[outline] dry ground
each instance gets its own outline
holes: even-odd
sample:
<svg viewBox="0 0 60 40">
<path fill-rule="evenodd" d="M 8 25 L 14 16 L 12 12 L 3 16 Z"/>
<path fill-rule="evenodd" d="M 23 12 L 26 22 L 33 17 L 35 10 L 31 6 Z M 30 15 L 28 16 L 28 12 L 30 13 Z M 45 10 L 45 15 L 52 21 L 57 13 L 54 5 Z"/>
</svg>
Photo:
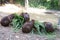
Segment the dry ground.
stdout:
<svg viewBox="0 0 60 40">
<path fill-rule="evenodd" d="M 58 36 L 58 39 L 57 36 L 53 37 L 54 38 L 49 38 L 47 37 L 34 34 L 29 34 L 31 33 L 27 34 L 22 33 L 22 31 L 20 29 L 18 33 L 17 31 L 16 33 L 13 31 L 11 26 L 9 27 L 4 27 L 0 25 L 0 40 L 59 40 L 60 38 L 59 39 L 60 36 Z M 53 23 L 57 23 L 57 16 L 56 16 L 52 14 L 41 15 L 35 14 L 30 13 L 30 18 L 33 19 L 41 21 L 48 21 Z M 3 15 L 4 15 L 4 14 L 3 13 Z M 51 34 L 51 36 L 52 36 L 52 35 Z"/>
<path fill-rule="evenodd" d="M 60 40 L 60 36 L 59 36 L 60 32 L 57 31 L 56 36 L 52 37 L 49 36 L 47 37 L 43 35 L 43 36 L 42 35 L 30 34 L 30 33 L 29 34 L 24 34 L 24 33 L 23 34 L 21 30 L 19 30 L 19 32 L 15 32 L 12 30 L 12 27 L 10 26 L 9 27 L 4 27 L 0 25 L 0 40 Z M 39 11 L 37 11 L 36 10 L 34 12 L 36 12 L 36 13 L 31 12 L 32 10 L 28 12 L 31 12 L 31 13 L 29 13 L 30 14 L 30 17 L 31 19 L 34 19 L 39 21 L 48 21 L 54 23 L 54 24 L 57 24 L 58 21 L 57 19 L 59 18 L 55 15 L 54 14 L 45 14 L 41 12 L 41 13 Z M 8 13 L 4 13 L 1 11 L 8 12 L 7 9 L 10 10 L 9 12 L 14 13 L 15 11 L 18 11 L 19 8 L 18 8 L 14 11 L 15 7 L 14 8 L 13 10 L 12 7 L 10 8 L 9 6 L 11 5 L 8 6 L 9 8 L 6 9 L 5 7 L 6 11 L 4 11 L 4 9 L 1 8 L 0 10 L 0 21 L 2 17 L 9 15 Z M 44 15 L 41 15 L 41 14 L 44 14 Z M 38 12 L 38 14 L 37 13 Z M 53 36 L 51 35 L 51 36 Z M 12 6 L 13 6 L 13 5 Z M 10 8 L 10 9 L 9 8 Z M 1 10 L 2 9 L 2 10 Z M 11 9 L 11 10 L 10 9 Z M 29 10 L 30 10 L 30 9 Z M 12 11 L 13 11 L 13 12 Z"/>
</svg>

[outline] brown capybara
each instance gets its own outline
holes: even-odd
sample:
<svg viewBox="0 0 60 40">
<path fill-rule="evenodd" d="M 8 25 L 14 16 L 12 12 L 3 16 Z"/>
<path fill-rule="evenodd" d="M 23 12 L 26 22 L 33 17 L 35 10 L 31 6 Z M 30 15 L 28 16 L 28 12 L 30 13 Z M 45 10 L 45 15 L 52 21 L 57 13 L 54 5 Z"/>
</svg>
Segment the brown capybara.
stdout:
<svg viewBox="0 0 60 40">
<path fill-rule="evenodd" d="M 28 13 L 21 13 L 20 17 L 21 15 L 24 19 L 24 22 L 26 22 L 30 20 L 30 17 Z"/>
<path fill-rule="evenodd" d="M 9 20 L 7 16 L 1 19 L 1 25 L 4 26 L 9 26 L 10 21 Z"/>
<path fill-rule="evenodd" d="M 26 21 L 22 27 L 22 31 L 23 33 L 27 33 L 31 32 L 34 25 L 34 20 L 28 22 L 27 23 Z"/>
<path fill-rule="evenodd" d="M 47 32 L 53 32 L 54 30 L 53 26 L 51 22 L 44 22 L 44 25 Z"/>
<path fill-rule="evenodd" d="M 7 27 L 5 26 L 9 26 L 9 25 L 12 21 L 13 17 L 14 19 L 14 14 L 10 14 L 12 15 L 9 15 L 5 17 L 2 18 L 0 23 L 2 24 L 0 25 Z"/>
</svg>

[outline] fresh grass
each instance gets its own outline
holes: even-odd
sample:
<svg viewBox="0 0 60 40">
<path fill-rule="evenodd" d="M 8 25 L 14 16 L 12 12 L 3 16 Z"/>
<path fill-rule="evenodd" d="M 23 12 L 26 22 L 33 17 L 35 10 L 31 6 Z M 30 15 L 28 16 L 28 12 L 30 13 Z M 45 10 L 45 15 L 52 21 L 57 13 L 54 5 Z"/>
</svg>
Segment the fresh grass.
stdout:
<svg viewBox="0 0 60 40">
<path fill-rule="evenodd" d="M 21 28 L 24 22 L 24 18 L 22 16 L 15 14 L 14 20 L 13 18 L 11 25 L 12 23 L 13 30 L 16 32 Z"/>
<path fill-rule="evenodd" d="M 50 33 L 46 32 L 45 27 L 43 23 L 44 22 L 35 21 L 34 26 L 36 29 L 32 28 L 34 29 L 30 32 L 33 34 L 35 34 L 46 37 L 48 40 L 55 40 L 56 35 L 56 31 L 52 32 L 48 32 Z M 56 28 L 58 26 L 54 25 L 53 24 L 53 28 Z M 42 29 L 42 31 L 39 30 Z"/>
</svg>

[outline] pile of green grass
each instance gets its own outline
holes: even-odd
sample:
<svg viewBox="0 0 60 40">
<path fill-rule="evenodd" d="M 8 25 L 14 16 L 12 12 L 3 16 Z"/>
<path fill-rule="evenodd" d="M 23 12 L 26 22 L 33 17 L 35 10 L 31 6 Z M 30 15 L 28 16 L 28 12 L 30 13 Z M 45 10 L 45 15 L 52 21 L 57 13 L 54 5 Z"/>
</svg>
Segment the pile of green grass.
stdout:
<svg viewBox="0 0 60 40">
<path fill-rule="evenodd" d="M 24 22 L 24 18 L 22 16 L 15 14 L 14 20 L 13 18 L 11 25 L 12 24 L 13 29 L 16 33 L 19 29 L 21 29 Z"/>
<path fill-rule="evenodd" d="M 36 20 L 35 19 L 34 26 L 36 29 L 35 31 L 34 27 L 31 32 L 31 34 L 35 34 L 46 37 L 48 40 L 55 40 L 56 34 L 55 30 L 53 33 L 47 33 L 45 29 L 45 25 L 44 27 L 43 22 L 40 22 Z M 18 32 L 22 27 L 22 26 L 24 23 L 24 18 L 22 16 L 15 14 L 14 20 L 13 18 L 11 25 L 12 23 L 13 30 L 14 32 Z M 56 28 L 57 26 L 55 23 L 53 27 Z M 39 30 L 42 29 L 42 31 Z"/>
</svg>

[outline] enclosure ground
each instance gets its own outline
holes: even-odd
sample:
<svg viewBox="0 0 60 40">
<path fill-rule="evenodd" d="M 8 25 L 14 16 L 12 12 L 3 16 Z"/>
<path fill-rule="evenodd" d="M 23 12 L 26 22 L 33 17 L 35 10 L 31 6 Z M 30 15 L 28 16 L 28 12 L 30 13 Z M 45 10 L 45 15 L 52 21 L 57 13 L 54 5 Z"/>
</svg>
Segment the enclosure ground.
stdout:
<svg viewBox="0 0 60 40">
<path fill-rule="evenodd" d="M 22 33 L 22 31 L 20 29 L 19 32 L 15 32 L 12 30 L 12 27 L 10 26 L 9 27 L 4 27 L 0 25 L 0 40 L 60 40 L 60 36 L 59 36 L 60 32 L 58 30 L 56 34 L 56 37 L 53 38 L 46 38 L 46 36 L 43 35 L 44 36 L 36 35 L 36 34 L 31 34 L 30 32 L 29 34 L 24 34 L 24 33 Z M 28 12 L 31 12 L 32 11 L 32 13 L 29 13 L 31 19 L 39 20 L 39 21 L 48 21 L 57 24 L 58 20 L 57 19 L 59 18 L 56 15 L 53 14 L 56 13 L 57 11 L 53 11 L 52 14 L 50 13 L 50 14 L 43 13 L 43 11 L 39 12 L 40 10 L 39 11 L 36 11 L 36 8 L 35 11 L 29 9 L 33 9 L 33 8 L 30 8 L 28 9 Z M 6 12 L 3 12 L 0 10 L 0 21 L 2 17 L 9 15 L 8 10 Z M 45 15 L 41 15 L 41 14 L 45 14 Z M 12 11 L 10 11 L 11 13 Z M 13 9 L 14 10 L 14 9 Z M 23 9 L 24 10 L 24 9 Z M 21 11 L 20 11 L 21 12 Z M 6 12 L 7 12 L 7 13 Z M 36 13 L 35 12 L 36 12 Z"/>
<path fill-rule="evenodd" d="M 56 38 L 51 38 L 53 39 L 49 38 L 46 38 L 43 34 L 43 36 L 38 35 L 29 33 L 30 34 L 25 34 L 21 32 L 23 31 L 19 30 L 20 31 L 16 32 L 13 31 L 11 26 L 7 27 L 4 27 L 0 25 L 0 40 L 59 40 L 60 38 L 56 36 Z M 51 14 L 44 15 L 40 15 L 36 14 L 38 15 L 34 14 L 30 14 L 31 17 L 29 18 L 41 21 L 43 20 L 44 21 L 48 21 L 53 23 L 57 23 L 57 17 L 55 15 Z M 2 18 L 1 16 L 0 18 Z M 6 13 L 6 15 L 7 15 L 7 14 Z"/>
</svg>

